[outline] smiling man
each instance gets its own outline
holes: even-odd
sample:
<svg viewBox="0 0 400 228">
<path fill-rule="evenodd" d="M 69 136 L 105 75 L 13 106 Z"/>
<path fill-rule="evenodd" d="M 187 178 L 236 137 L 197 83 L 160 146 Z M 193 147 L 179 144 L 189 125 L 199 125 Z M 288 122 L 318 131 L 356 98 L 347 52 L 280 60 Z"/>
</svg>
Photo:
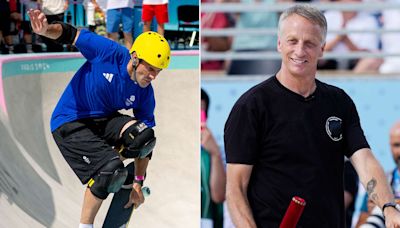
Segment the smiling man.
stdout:
<svg viewBox="0 0 400 228">
<path fill-rule="evenodd" d="M 326 19 L 320 11 L 307 5 L 300 5 L 289 8 L 281 14 L 278 27 L 278 43 L 277 48 L 282 57 L 281 68 L 277 74 L 252 88 L 240 97 L 234 106 L 226 123 L 224 136 L 227 164 L 227 202 L 233 221 L 238 228 L 263 227 L 279 227 L 285 212 L 293 196 L 299 196 L 305 199 L 307 203 L 297 227 L 345 227 L 344 208 L 343 169 L 344 163 L 343 156 L 347 156 L 351 161 L 370 196 L 384 211 L 387 227 L 400 227 L 400 214 L 396 209 L 393 197 L 382 169 L 372 154 L 363 132 L 355 105 L 349 96 L 341 89 L 324 83 L 316 79 L 317 61 L 323 54 L 327 30 Z"/>
<path fill-rule="evenodd" d="M 62 95 L 52 115 L 51 122 L 51 129 L 54 138 L 63 156 L 83 184 L 89 183 L 84 198 L 80 222 L 80 227 L 88 228 L 93 227 L 94 219 L 103 201 L 110 193 L 117 192 L 123 184 L 133 187 L 131 192 L 130 199 L 124 207 L 138 206 L 145 201 L 141 189 L 144 180 L 147 167 L 156 141 L 153 129 L 155 125 L 154 114 L 155 102 L 153 89 L 150 83 L 155 79 L 162 69 L 167 68 L 170 61 L 170 48 L 166 39 L 155 32 L 147 32 L 140 35 L 129 50 L 115 42 L 85 30 L 79 31 L 71 25 L 60 22 L 48 24 L 45 16 L 40 10 L 29 10 L 29 14 L 33 31 L 38 34 L 57 41 L 62 44 L 74 44 L 87 60 L 75 74 Z M 134 177 L 127 179 L 128 172 L 121 160 L 127 158 L 135 159 Z M 134 117 L 120 114 L 119 109 L 133 109 Z"/>
</svg>

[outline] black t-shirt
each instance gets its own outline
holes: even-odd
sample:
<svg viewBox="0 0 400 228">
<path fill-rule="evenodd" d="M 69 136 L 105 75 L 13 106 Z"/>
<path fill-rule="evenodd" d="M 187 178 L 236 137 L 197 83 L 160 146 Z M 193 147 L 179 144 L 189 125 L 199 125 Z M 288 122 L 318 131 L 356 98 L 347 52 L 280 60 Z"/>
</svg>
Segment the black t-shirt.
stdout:
<svg viewBox="0 0 400 228">
<path fill-rule="evenodd" d="M 344 190 L 348 192 L 353 198 L 353 200 L 345 211 L 346 227 L 347 228 L 351 228 L 352 221 L 352 217 L 355 209 L 355 201 L 357 196 L 359 179 L 356 171 L 349 160 L 346 160 L 344 164 Z"/>
<path fill-rule="evenodd" d="M 306 98 L 285 88 L 274 76 L 255 86 L 241 96 L 234 106 L 225 125 L 225 133 L 224 137 L 227 162 L 253 165 L 247 194 L 254 218 L 258 227 L 278 227 L 293 196 L 299 196 L 305 199 L 307 203 L 299 222 L 298 227 L 344 227 L 343 172 L 343 155 L 349 157 L 357 150 L 369 147 L 360 125 L 356 108 L 350 97 L 343 90 L 316 80 L 317 88 L 313 94 Z"/>
</svg>

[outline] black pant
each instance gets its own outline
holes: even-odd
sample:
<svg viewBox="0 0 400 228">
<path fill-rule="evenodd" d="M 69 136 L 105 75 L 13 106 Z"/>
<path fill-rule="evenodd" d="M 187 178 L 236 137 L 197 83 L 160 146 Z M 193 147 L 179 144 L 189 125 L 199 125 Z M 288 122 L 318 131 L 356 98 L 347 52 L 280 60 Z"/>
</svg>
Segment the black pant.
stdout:
<svg viewBox="0 0 400 228">
<path fill-rule="evenodd" d="M 121 144 L 119 135 L 123 126 L 135 118 L 117 113 L 109 117 L 78 120 L 64 124 L 58 128 L 52 133 L 56 143 L 65 159 L 83 184 L 87 183 L 92 176 L 97 173 L 97 170 L 107 163 L 110 160 L 120 155 L 113 148 L 113 146 L 117 146 Z"/>
</svg>

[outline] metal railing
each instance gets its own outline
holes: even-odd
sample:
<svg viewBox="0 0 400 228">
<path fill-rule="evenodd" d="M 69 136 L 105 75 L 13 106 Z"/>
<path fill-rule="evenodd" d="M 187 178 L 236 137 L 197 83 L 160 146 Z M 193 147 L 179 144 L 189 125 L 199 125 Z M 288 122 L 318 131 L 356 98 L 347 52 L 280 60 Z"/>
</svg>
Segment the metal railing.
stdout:
<svg viewBox="0 0 400 228">
<path fill-rule="evenodd" d="M 255 52 L 251 51 L 245 52 L 235 52 L 231 51 L 225 52 L 215 52 L 201 51 L 201 60 L 230 60 L 234 59 L 249 60 L 263 59 L 268 60 L 281 59 L 280 53 L 271 51 Z M 322 59 L 356 59 L 361 57 L 366 58 L 373 58 L 394 57 L 399 57 L 400 53 L 394 53 L 372 52 L 359 52 L 339 53 L 325 52 Z"/>
<path fill-rule="evenodd" d="M 273 4 L 261 3 L 255 3 L 251 4 L 243 3 L 202 3 L 201 8 L 201 12 L 206 13 L 223 12 L 230 13 L 253 12 L 281 12 L 290 7 L 300 3 L 277 3 Z M 400 3 L 377 2 L 359 3 L 343 3 L 331 2 L 329 3 L 312 3 L 311 5 L 323 11 L 328 10 L 351 11 L 376 12 L 387 10 L 400 10 Z M 269 60 L 281 58 L 279 52 L 261 52 L 257 51 L 253 52 L 235 52 L 231 51 L 225 52 L 211 52 L 203 50 L 201 54 L 201 60 L 225 60 L 240 59 L 244 60 L 259 59 L 264 59 Z M 239 36 L 244 34 L 249 35 L 277 35 L 277 28 L 235 28 L 213 29 L 205 28 L 201 30 L 201 37 Z M 378 58 L 391 57 L 400 57 L 400 53 L 388 53 L 379 51 L 381 52 L 360 52 L 334 53 L 328 52 L 324 53 L 324 59 L 352 59 L 364 57 Z M 380 35 L 387 34 L 393 34 L 400 33 L 400 29 L 391 29 L 379 28 L 377 29 L 353 30 L 346 29 L 340 30 L 328 30 L 328 33 L 342 34 L 359 33 L 375 33 Z"/>
<path fill-rule="evenodd" d="M 244 3 L 201 3 L 201 10 L 203 13 L 212 12 L 225 12 L 229 13 L 252 12 L 281 12 L 290 7 L 296 5 L 303 4 L 305 3 L 276 3 L 272 4 L 262 3 L 254 3 L 250 4 Z M 347 3 L 329 2 L 327 3 L 311 3 L 311 5 L 323 11 L 328 10 L 353 11 L 371 11 L 373 12 L 391 9 L 400 9 L 400 3 L 375 2 L 357 3 Z"/>
</svg>

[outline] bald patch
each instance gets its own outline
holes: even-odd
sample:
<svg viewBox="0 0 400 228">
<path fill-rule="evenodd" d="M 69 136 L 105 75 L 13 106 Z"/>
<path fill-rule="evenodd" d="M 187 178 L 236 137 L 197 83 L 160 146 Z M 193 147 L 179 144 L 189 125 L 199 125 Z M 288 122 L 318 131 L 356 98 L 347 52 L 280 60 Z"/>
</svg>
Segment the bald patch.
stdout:
<svg viewBox="0 0 400 228">
<path fill-rule="evenodd" d="M 400 136 L 400 121 L 396 123 L 392 126 L 392 127 L 390 131 L 390 135 L 395 136 Z"/>
</svg>

